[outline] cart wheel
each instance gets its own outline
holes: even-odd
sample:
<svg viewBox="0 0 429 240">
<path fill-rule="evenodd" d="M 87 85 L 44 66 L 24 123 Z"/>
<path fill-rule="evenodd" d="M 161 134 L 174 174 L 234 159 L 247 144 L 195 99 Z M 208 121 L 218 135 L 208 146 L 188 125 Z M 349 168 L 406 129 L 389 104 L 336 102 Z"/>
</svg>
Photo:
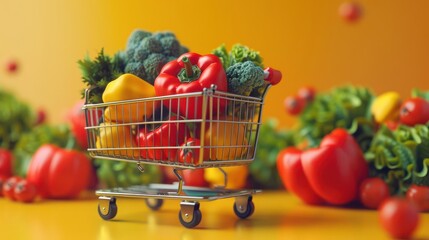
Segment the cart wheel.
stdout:
<svg viewBox="0 0 429 240">
<path fill-rule="evenodd" d="M 184 227 L 189 228 L 193 228 L 198 225 L 201 221 L 202 217 L 202 214 L 199 208 L 199 203 L 197 202 L 189 202 L 183 201 L 185 202 L 181 202 L 181 209 L 179 213 L 179 218 L 180 222 Z"/>
<path fill-rule="evenodd" d="M 163 200 L 161 199 L 150 198 L 146 198 L 145 200 L 146 204 L 150 209 L 155 211 L 159 210 L 162 206 L 163 204 Z"/>
<path fill-rule="evenodd" d="M 233 206 L 234 212 L 239 218 L 244 219 L 245 219 L 251 216 L 254 212 L 255 208 L 254 204 L 252 200 L 252 196 L 248 196 L 250 197 L 238 197 L 235 202 Z"/>
<path fill-rule="evenodd" d="M 99 199 L 98 212 L 101 218 L 105 220 L 109 220 L 115 217 L 117 213 L 117 209 L 116 198 L 112 197 L 113 198 L 107 197 L 99 197 Z"/>
</svg>

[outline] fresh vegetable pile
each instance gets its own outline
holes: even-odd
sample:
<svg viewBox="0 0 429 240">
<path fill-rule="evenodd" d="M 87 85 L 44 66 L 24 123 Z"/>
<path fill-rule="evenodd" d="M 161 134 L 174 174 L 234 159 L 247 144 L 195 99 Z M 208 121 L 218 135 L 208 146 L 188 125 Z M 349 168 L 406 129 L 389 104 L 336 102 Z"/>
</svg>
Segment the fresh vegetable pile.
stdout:
<svg viewBox="0 0 429 240">
<path fill-rule="evenodd" d="M 95 115 L 99 119 L 91 119 L 90 124 L 97 127 L 95 146 L 101 155 L 134 160 L 141 159 L 159 161 L 171 161 L 189 164 L 196 164 L 200 161 L 199 146 L 204 139 L 205 145 L 224 146 L 220 148 L 204 148 L 203 160 L 232 160 L 243 158 L 248 151 L 247 126 L 243 123 L 234 123 L 238 118 L 248 121 L 257 114 L 258 109 L 251 111 L 246 110 L 247 102 L 233 106 L 224 98 L 213 98 L 212 108 L 203 108 L 203 98 L 198 96 L 159 101 L 149 99 L 160 99 L 179 94 L 192 94 L 216 86 L 216 91 L 232 93 L 243 96 L 261 97 L 268 84 L 275 85 L 281 80 L 281 72 L 271 68 L 264 68 L 262 58 L 258 52 L 240 44 L 235 44 L 229 52 L 223 44 L 208 54 L 201 54 L 189 51 L 187 47 L 183 46 L 172 32 L 157 32 L 153 33 L 136 29 L 130 36 L 124 50 L 116 53 L 112 57 L 105 54 L 103 49 L 94 59 L 87 57 L 78 62 L 82 72 L 83 81 L 90 90 L 87 96 L 87 104 L 107 103 L 104 108 L 97 108 L 101 113 Z M 137 170 L 136 164 L 116 163 L 95 159 L 97 171 L 108 187 L 130 183 L 120 172 L 129 166 Z M 232 187 L 242 187 L 246 184 L 249 170 L 247 166 L 226 168 L 226 171 L 236 171 L 239 179 Z M 220 171 L 214 172 L 200 170 L 198 176 L 203 176 L 203 184 L 217 185 L 224 180 L 217 176 Z M 152 168 L 151 172 L 158 172 L 159 168 L 164 174 L 164 179 L 169 179 L 171 168 L 160 168 L 155 165 L 145 165 L 144 169 Z M 217 120 L 203 128 L 197 123 L 204 116 L 215 116 Z M 135 174 L 143 175 L 138 172 L 128 171 L 126 175 L 128 179 L 142 179 Z M 184 177 L 186 185 L 192 185 L 187 177 Z M 188 176 L 191 172 L 186 170 L 183 176 Z M 151 181 L 159 181 L 159 178 L 150 178 Z M 234 179 L 234 173 L 228 179 Z M 147 99 L 145 102 L 135 100 Z M 140 184 L 134 180 L 132 184 Z"/>
<path fill-rule="evenodd" d="M 314 88 L 304 87 L 296 95 L 285 98 L 285 109 L 287 113 L 296 116 L 298 121 L 297 127 L 289 131 L 292 135 L 293 144 L 284 141 L 284 149 L 277 154 L 277 169 L 284 186 L 292 193 L 308 204 L 339 206 L 351 204 L 360 204 L 363 208 L 379 209 L 381 225 L 395 237 L 409 237 L 418 225 L 418 211 L 429 211 L 429 103 L 428 93 L 413 89 L 411 96 L 403 101 L 398 93 L 388 92 L 375 96 L 368 88 L 349 86 L 336 88 L 329 92 L 316 94 Z"/>
</svg>

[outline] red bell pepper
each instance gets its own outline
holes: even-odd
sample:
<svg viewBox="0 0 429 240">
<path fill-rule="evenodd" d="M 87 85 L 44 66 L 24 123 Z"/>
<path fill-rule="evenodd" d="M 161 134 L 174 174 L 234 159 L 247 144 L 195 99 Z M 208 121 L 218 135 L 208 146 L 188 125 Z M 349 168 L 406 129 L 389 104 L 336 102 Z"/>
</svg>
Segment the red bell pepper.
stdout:
<svg viewBox="0 0 429 240">
<path fill-rule="evenodd" d="M 91 164 L 89 159 L 84 153 L 74 150 L 63 149 L 51 144 L 45 144 L 38 149 L 33 156 L 30 163 L 27 175 L 27 180 L 35 185 L 42 198 L 54 198 L 67 199 L 77 197 L 80 192 L 88 187 L 91 173 Z"/>
<path fill-rule="evenodd" d="M 356 199 L 358 191 L 358 182 L 352 164 L 347 160 L 349 157 L 349 153 L 337 146 L 330 145 L 308 150 L 303 153 L 301 157 L 304 172 L 311 186 L 316 193 L 329 203 L 336 205 L 346 204 Z"/>
<path fill-rule="evenodd" d="M 357 179 L 360 182 L 367 178 L 369 173 L 369 168 L 362 151 L 359 146 L 355 140 L 345 129 L 341 128 L 337 128 L 323 138 L 320 144 L 321 147 L 331 145 L 338 146 L 347 152 L 348 161 L 351 164 Z"/>
<path fill-rule="evenodd" d="M 1 148 L 0 149 L 0 176 L 9 177 L 11 177 L 13 174 L 12 169 L 13 161 L 13 157 L 14 159 L 12 152 L 7 149 Z"/>
<path fill-rule="evenodd" d="M 88 123 L 88 127 L 95 126 L 99 125 L 99 118 L 103 115 L 103 111 L 100 109 L 88 109 L 88 119 L 85 118 L 85 112 L 82 108 L 84 105 L 84 100 L 79 100 L 70 110 L 67 116 L 71 126 L 71 131 L 80 147 L 85 151 L 88 147 L 87 133 L 85 127 Z"/>
<path fill-rule="evenodd" d="M 155 92 L 157 96 L 165 96 L 169 95 L 190 93 L 203 91 L 204 88 L 210 88 L 212 84 L 216 85 L 218 91 L 227 91 L 227 83 L 226 74 L 218 57 L 212 54 L 204 55 L 200 55 L 196 53 L 185 53 L 176 60 L 169 62 L 161 69 L 160 73 L 154 82 Z M 163 101 L 164 106 L 170 109 L 175 113 L 189 119 L 197 119 L 202 117 L 202 97 L 190 97 Z M 225 99 L 214 99 L 214 114 L 223 112 L 227 103 Z"/>
<path fill-rule="evenodd" d="M 368 168 L 362 153 L 358 145 L 352 137 L 343 129 L 337 129 L 323 138 L 320 147 L 306 150 L 301 153 L 297 150 L 289 150 L 287 149 L 280 153 L 277 164 L 279 173 L 282 179 L 286 179 L 284 182 L 287 187 L 305 202 L 310 204 L 325 202 L 336 205 L 341 205 L 349 203 L 357 199 L 359 186 L 368 173 Z"/>
<path fill-rule="evenodd" d="M 190 134 L 185 123 L 181 123 L 177 122 L 178 118 L 172 115 L 169 120 L 160 126 L 153 130 L 150 130 L 148 126 L 144 126 L 139 129 L 137 135 L 137 142 L 139 146 L 146 148 L 140 150 L 140 155 L 142 158 L 158 160 L 169 160 L 173 161 L 176 160 L 178 150 L 178 146 L 182 145 L 186 140 L 189 134 Z"/>
<path fill-rule="evenodd" d="M 298 149 L 294 147 L 289 147 L 284 149 L 278 154 L 277 161 L 277 168 L 279 172 L 279 175 L 283 183 L 287 190 L 296 195 L 303 201 L 308 204 L 322 204 L 324 201 L 313 189 L 305 175 L 302 164 L 301 159 L 302 150 Z"/>
</svg>

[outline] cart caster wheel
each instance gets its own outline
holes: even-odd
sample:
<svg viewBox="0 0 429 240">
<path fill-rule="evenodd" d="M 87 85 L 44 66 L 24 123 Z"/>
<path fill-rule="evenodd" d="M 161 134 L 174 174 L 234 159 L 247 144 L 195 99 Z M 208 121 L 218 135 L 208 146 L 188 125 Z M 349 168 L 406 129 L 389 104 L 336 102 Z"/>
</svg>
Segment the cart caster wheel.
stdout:
<svg viewBox="0 0 429 240">
<path fill-rule="evenodd" d="M 99 197 L 98 213 L 102 219 L 107 220 L 113 219 L 116 215 L 117 213 L 117 209 L 116 198 L 112 197 L 113 198 L 107 197 Z"/>
<path fill-rule="evenodd" d="M 185 202 L 181 202 L 181 209 L 179 213 L 179 218 L 180 222 L 184 227 L 189 228 L 193 228 L 197 226 L 201 221 L 202 217 L 202 214 L 199 208 L 199 203 L 197 202 L 187 202 L 183 201 Z"/>
<path fill-rule="evenodd" d="M 252 196 L 247 196 L 249 197 L 237 197 L 235 202 L 233 206 L 234 212 L 239 218 L 244 219 L 245 219 L 251 216 L 254 212 L 255 208 L 254 204 L 252 200 Z"/>
<path fill-rule="evenodd" d="M 163 205 L 163 201 L 162 199 L 146 198 L 145 200 L 146 204 L 151 210 L 155 211 L 159 210 L 162 206 Z"/>
</svg>

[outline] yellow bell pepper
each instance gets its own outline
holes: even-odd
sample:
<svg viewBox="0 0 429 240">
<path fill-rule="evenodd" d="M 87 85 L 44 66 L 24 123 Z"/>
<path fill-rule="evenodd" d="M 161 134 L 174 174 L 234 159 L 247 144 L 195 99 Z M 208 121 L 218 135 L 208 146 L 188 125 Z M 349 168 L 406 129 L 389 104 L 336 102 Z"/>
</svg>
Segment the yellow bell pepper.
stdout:
<svg viewBox="0 0 429 240">
<path fill-rule="evenodd" d="M 131 127 L 127 125 L 123 126 L 106 122 L 99 125 L 98 134 L 96 140 L 96 149 L 107 148 L 112 148 L 112 150 L 102 150 L 101 153 L 106 155 L 118 157 L 138 158 L 140 155 L 140 151 L 135 149 L 128 149 L 126 148 L 138 147 L 134 136 L 133 135 Z"/>
<path fill-rule="evenodd" d="M 237 189 L 244 188 L 246 185 L 249 172 L 247 165 L 240 165 L 238 166 L 225 167 L 221 169 L 223 169 L 227 175 L 227 181 L 226 188 L 231 189 Z M 212 187 L 219 186 L 224 186 L 224 175 L 219 169 L 215 168 L 208 168 L 204 170 L 204 178 Z"/>
<path fill-rule="evenodd" d="M 371 112 L 374 118 L 377 123 L 382 123 L 390 121 L 396 121 L 399 117 L 399 112 L 401 104 L 401 99 L 399 94 L 395 92 L 386 92 L 376 97 L 371 106 Z"/>
<path fill-rule="evenodd" d="M 246 138 L 246 125 L 232 122 L 230 119 L 226 119 L 219 122 L 214 122 L 208 125 L 209 129 L 205 133 L 205 140 L 204 144 L 211 147 L 209 151 L 211 160 L 234 160 L 241 157 L 247 153 L 248 147 L 247 148 L 248 142 Z"/>
<path fill-rule="evenodd" d="M 126 100 L 154 97 L 155 95 L 155 90 L 152 85 L 140 78 L 132 74 L 127 73 L 108 83 L 103 93 L 102 98 L 104 103 Z M 155 108 L 159 107 L 159 102 L 146 101 L 146 102 L 115 104 L 106 108 L 104 113 L 105 121 L 122 122 L 120 123 L 140 122 L 147 118 L 151 117 Z"/>
</svg>

